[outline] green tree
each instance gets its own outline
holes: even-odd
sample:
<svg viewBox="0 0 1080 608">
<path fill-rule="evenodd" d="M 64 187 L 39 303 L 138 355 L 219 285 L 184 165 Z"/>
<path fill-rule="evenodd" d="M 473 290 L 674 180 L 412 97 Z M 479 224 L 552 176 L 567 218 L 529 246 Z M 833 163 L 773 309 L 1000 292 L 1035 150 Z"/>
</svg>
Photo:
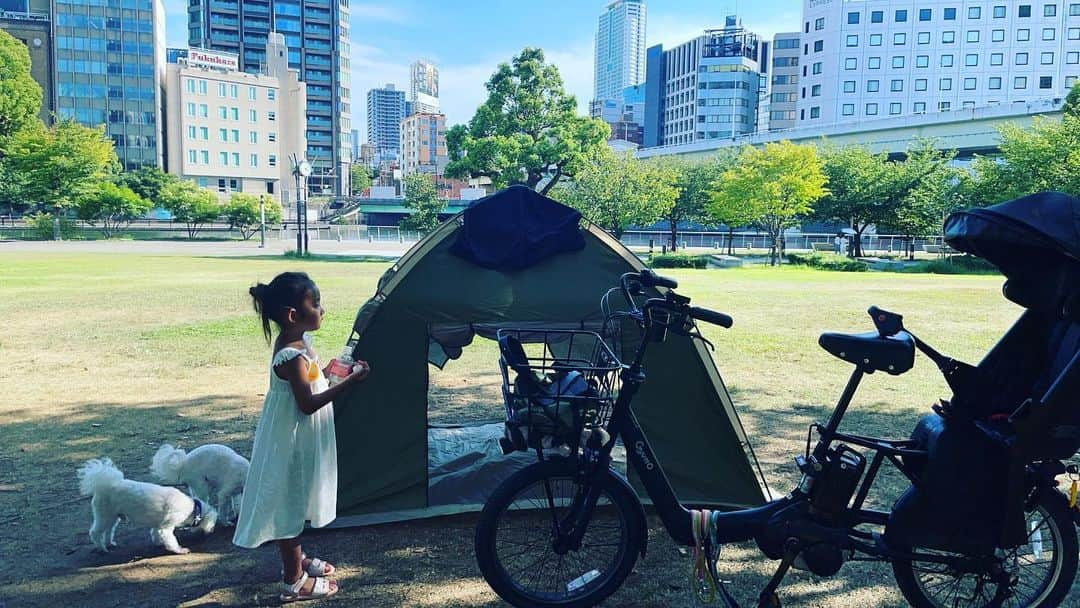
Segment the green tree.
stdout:
<svg viewBox="0 0 1080 608">
<path fill-rule="evenodd" d="M 445 207 L 445 201 L 440 199 L 431 176 L 420 173 L 414 173 L 405 177 L 405 197 L 404 206 L 413 210 L 412 214 L 402 219 L 399 224 L 400 229 L 416 231 L 426 234 L 439 226 L 440 222 L 438 215 Z"/>
<path fill-rule="evenodd" d="M 353 163 L 350 168 L 350 181 L 351 195 L 355 197 L 360 196 L 365 190 L 371 186 L 372 182 L 372 177 L 369 168 L 360 163 Z"/>
<path fill-rule="evenodd" d="M 174 175 L 166 173 L 156 166 L 144 166 L 134 171 L 121 173 L 117 175 L 115 180 L 118 185 L 125 186 L 143 198 L 158 204 L 161 190 L 168 184 L 178 181 L 179 178 Z"/>
<path fill-rule="evenodd" d="M 1076 117 L 1080 118 L 1080 81 L 1077 81 L 1072 88 L 1066 97 L 1063 109 L 1065 115 Z"/>
<path fill-rule="evenodd" d="M 574 177 L 604 144 L 611 130 L 603 121 L 576 116 L 576 99 L 565 92 L 562 79 L 556 66 L 546 64 L 542 49 L 526 48 L 509 64 L 502 63 L 487 83 L 488 98 L 466 126 L 457 124 L 447 132 L 447 144 L 450 161 L 444 175 L 452 178 L 489 177 L 497 189 L 520 182 L 534 189 L 547 179 L 540 192 L 546 194 L 564 177 Z"/>
<path fill-rule="evenodd" d="M 40 126 L 23 129 L 8 139 L 4 161 L 7 170 L 20 176 L 20 194 L 28 204 L 39 206 L 50 212 L 58 220 L 60 215 L 93 190 L 100 182 L 109 178 L 119 167 L 112 140 L 105 136 L 104 126 L 93 128 L 85 127 L 72 120 L 62 120 L 47 128 Z M 55 238 L 59 238 L 58 223 Z"/>
<path fill-rule="evenodd" d="M 5 31 L 0 30 L 0 150 L 3 140 L 25 129 L 40 124 L 37 116 L 42 106 L 43 94 L 41 88 L 31 76 L 31 62 L 29 52 L 25 45 Z"/>
<path fill-rule="evenodd" d="M 736 228 L 747 226 L 755 222 L 758 218 L 755 208 L 738 199 L 716 197 L 715 192 L 719 190 L 724 174 L 727 170 L 735 167 L 742 153 L 733 147 L 730 152 L 730 160 L 724 161 L 726 169 L 714 180 L 712 190 L 709 194 L 709 200 L 704 207 L 710 222 L 724 225 L 728 229 L 727 242 L 727 251 L 730 256 L 734 253 L 733 240 L 734 232 Z"/>
<path fill-rule="evenodd" d="M 679 194 L 676 184 L 678 174 L 671 163 L 636 160 L 631 153 L 616 154 L 605 146 L 596 157 L 595 161 L 579 171 L 575 179 L 556 190 L 554 196 L 562 202 L 580 211 L 585 218 L 610 232 L 619 239 L 628 226 L 651 226 L 669 213 Z"/>
<path fill-rule="evenodd" d="M 679 224 L 685 222 L 706 224 L 712 219 L 706 208 L 712 192 L 716 190 L 721 174 L 735 164 L 738 154 L 733 148 L 723 149 L 713 157 L 703 160 L 688 160 L 677 157 L 671 157 L 658 161 L 670 165 L 676 176 L 675 186 L 679 192 L 675 202 L 663 218 L 669 224 L 670 242 L 672 251 L 677 250 Z"/>
<path fill-rule="evenodd" d="M 1031 126 L 1005 125 L 1000 128 L 1000 157 L 978 157 L 973 165 L 976 176 L 975 199 L 981 206 L 1009 200 L 1043 191 L 1054 190 L 1080 197 L 1080 116 L 1065 114 L 1061 121 L 1035 118 Z"/>
<path fill-rule="evenodd" d="M 100 225 L 104 238 L 111 238 L 120 230 L 128 226 L 134 220 L 144 215 L 152 209 L 152 203 L 139 195 L 126 186 L 119 186 L 108 181 L 97 184 L 95 188 L 77 200 L 75 206 L 78 218 L 87 222 L 91 225 Z"/>
<path fill-rule="evenodd" d="M 748 206 L 754 222 L 766 230 L 770 238 L 770 264 L 775 265 L 783 254 L 782 232 L 798 223 L 799 219 L 812 213 L 815 202 L 828 193 L 825 187 L 826 179 L 821 167 L 822 163 L 813 147 L 783 142 L 766 144 L 763 149 L 748 146 L 742 151 L 738 163 L 722 175 L 721 182 L 710 203 L 710 211 L 716 216 L 721 209 L 740 204 Z"/>
<path fill-rule="evenodd" d="M 190 239 L 194 239 L 205 225 L 216 220 L 224 214 L 224 207 L 215 193 L 197 186 L 192 182 L 179 180 L 163 187 L 159 195 L 159 204 L 173 215 L 174 221 L 184 222 Z"/>
<path fill-rule="evenodd" d="M 282 206 L 272 197 L 265 194 L 258 195 L 241 193 L 234 193 L 224 208 L 224 215 L 231 229 L 239 230 L 244 240 L 250 239 L 262 226 L 262 214 L 265 213 L 265 223 L 270 224 L 280 223 L 283 215 Z"/>
</svg>

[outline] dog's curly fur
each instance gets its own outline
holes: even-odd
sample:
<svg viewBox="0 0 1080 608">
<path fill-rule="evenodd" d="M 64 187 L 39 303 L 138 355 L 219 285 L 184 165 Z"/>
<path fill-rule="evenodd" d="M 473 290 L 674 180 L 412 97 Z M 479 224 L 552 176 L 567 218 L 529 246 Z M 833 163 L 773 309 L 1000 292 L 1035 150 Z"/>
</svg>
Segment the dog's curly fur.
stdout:
<svg viewBox="0 0 1080 608">
<path fill-rule="evenodd" d="M 89 531 L 90 539 L 97 548 L 105 552 L 116 545 L 114 538 L 116 528 L 123 519 L 134 525 L 149 527 L 152 543 L 163 545 L 169 551 L 179 554 L 189 553 L 189 549 L 181 547 L 173 532 L 175 528 L 187 525 L 193 521 L 195 505 L 193 499 L 174 488 L 125 479 L 123 474 L 109 458 L 87 460 L 77 471 L 80 493 L 85 496 L 92 496 L 91 503 L 93 522 Z M 198 528 L 208 534 L 214 530 L 218 514 L 210 505 L 206 505 Z"/>
<path fill-rule="evenodd" d="M 249 467 L 249 461 L 227 446 L 218 444 L 206 444 L 188 452 L 164 443 L 152 458 L 151 473 L 164 484 L 185 484 L 193 497 L 212 504 L 218 510 L 220 522 L 234 523 L 239 511 L 239 503 Z"/>
</svg>

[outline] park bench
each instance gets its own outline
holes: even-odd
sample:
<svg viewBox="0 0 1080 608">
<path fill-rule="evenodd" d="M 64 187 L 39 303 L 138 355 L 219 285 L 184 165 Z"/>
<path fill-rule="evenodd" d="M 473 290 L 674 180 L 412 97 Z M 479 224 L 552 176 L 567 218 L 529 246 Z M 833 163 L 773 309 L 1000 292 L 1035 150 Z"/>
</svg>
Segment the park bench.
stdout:
<svg viewBox="0 0 1080 608">
<path fill-rule="evenodd" d="M 834 244 L 830 242 L 813 242 L 811 244 L 813 251 L 817 252 L 819 251 L 826 252 L 830 252 L 834 251 Z"/>
</svg>

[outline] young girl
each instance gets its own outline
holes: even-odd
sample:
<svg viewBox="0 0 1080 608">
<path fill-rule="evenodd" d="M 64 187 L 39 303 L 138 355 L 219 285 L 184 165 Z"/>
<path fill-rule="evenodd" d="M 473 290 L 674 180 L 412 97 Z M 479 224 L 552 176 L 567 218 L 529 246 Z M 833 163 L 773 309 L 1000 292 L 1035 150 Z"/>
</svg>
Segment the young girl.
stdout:
<svg viewBox="0 0 1080 608">
<path fill-rule="evenodd" d="M 255 309 L 261 316 L 263 332 L 269 344 L 271 337 L 271 320 L 278 327 L 270 373 L 270 383 L 257 427 L 250 465 L 233 542 L 242 547 L 255 548 L 272 539 L 277 541 L 283 565 L 283 587 L 280 599 L 285 602 L 324 598 L 337 593 L 337 584 L 329 578 L 335 568 L 324 560 L 305 557 L 298 539 L 307 520 L 314 527 L 323 527 L 336 517 L 337 472 L 336 447 L 332 400 L 367 375 L 367 364 L 359 362 L 348 377 L 334 386 L 329 386 L 305 333 L 319 330 L 324 312 L 318 288 L 305 273 L 286 272 L 279 275 L 268 285 L 260 283 L 250 289 Z"/>
</svg>

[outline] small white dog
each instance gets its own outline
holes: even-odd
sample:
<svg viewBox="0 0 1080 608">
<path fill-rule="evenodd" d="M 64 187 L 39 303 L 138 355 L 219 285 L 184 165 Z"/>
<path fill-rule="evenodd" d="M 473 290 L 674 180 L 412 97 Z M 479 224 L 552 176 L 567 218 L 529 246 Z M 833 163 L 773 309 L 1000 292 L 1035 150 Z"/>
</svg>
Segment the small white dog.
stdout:
<svg viewBox="0 0 1080 608">
<path fill-rule="evenodd" d="M 151 541 L 174 553 L 185 554 L 190 550 L 181 546 L 173 533 L 176 527 L 196 527 L 208 534 L 213 531 L 218 516 L 214 509 L 174 488 L 125 479 L 122 472 L 108 458 L 87 460 L 78 470 L 79 487 L 81 495 L 92 496 L 93 523 L 89 531 L 90 539 L 96 547 L 105 552 L 116 545 L 114 538 L 116 528 L 122 519 L 134 525 L 150 527 Z"/>
<path fill-rule="evenodd" d="M 193 497 L 212 504 L 218 510 L 221 522 L 234 523 L 239 511 L 239 503 L 249 468 L 249 461 L 225 445 L 209 444 L 201 446 L 188 453 L 169 444 L 163 444 L 152 458 L 151 472 L 162 483 L 187 485 Z"/>
</svg>

